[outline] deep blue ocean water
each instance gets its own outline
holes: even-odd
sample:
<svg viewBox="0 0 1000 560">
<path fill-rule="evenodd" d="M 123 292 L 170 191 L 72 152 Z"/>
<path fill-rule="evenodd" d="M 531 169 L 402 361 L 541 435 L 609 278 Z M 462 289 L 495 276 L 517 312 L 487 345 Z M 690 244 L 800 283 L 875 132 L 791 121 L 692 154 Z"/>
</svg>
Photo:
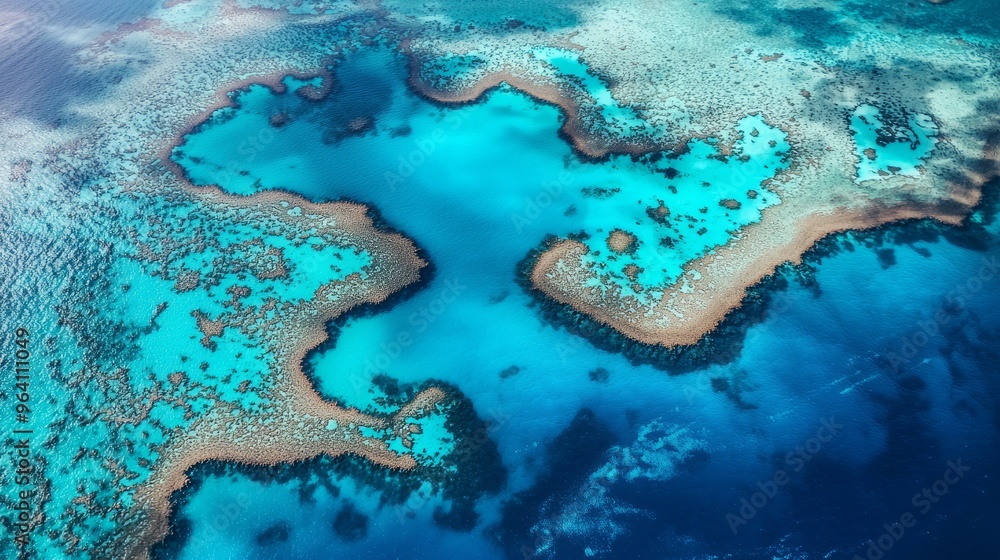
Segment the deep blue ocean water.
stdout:
<svg viewBox="0 0 1000 560">
<path fill-rule="evenodd" d="M 86 99 L 91 95 L 99 95 L 103 86 L 115 78 L 113 74 L 95 74 L 78 72 L 73 65 L 76 50 L 95 39 L 102 33 L 113 30 L 119 25 L 139 20 L 159 3 L 155 0 L 141 0 L 126 2 L 70 2 L 58 0 L 2 0 L 0 7 L 15 24 L 0 39 L 4 54 L 0 59 L 0 72 L 9 78 L 0 82 L 0 95 L 5 111 L 32 118 L 50 125 L 58 125 L 65 117 L 64 113 L 67 106 Z M 18 14 L 24 14 L 23 20 Z"/>
<path fill-rule="evenodd" d="M 906 558 L 992 558 L 999 542 L 989 534 L 998 519 L 995 507 L 997 456 L 997 294 L 987 286 L 958 308 L 947 302 L 949 292 L 969 281 L 998 251 L 970 251 L 941 240 L 904 246 L 884 245 L 878 250 L 893 251 L 897 263 L 884 269 L 873 249 L 862 246 L 823 260 L 811 288 L 792 283 L 779 300 L 782 309 L 748 331 L 745 348 L 736 363 L 711 372 L 693 372 L 679 377 L 622 364 L 620 359 L 585 346 L 567 367 L 540 375 L 529 398 L 515 399 L 494 380 L 467 380 L 450 373 L 487 418 L 494 402 L 504 418 L 492 432 L 513 475 L 510 492 L 528 490 L 512 507 L 500 499 L 487 500 L 479 507 L 485 521 L 498 521 L 508 530 L 506 556 L 489 534 L 448 532 L 436 527 L 420 501 L 401 509 L 417 516 L 402 522 L 399 507 L 377 508 L 368 492 L 347 486 L 338 500 L 319 490 L 313 503 L 296 498 L 297 483 L 281 486 L 251 483 L 241 478 L 209 478 L 183 509 L 196 527 L 186 558 L 210 552 L 214 558 L 327 557 L 347 552 L 373 558 L 421 557 L 517 558 L 520 547 L 537 544 L 527 529 L 539 522 L 540 505 L 582 508 L 596 495 L 576 492 L 607 459 L 608 446 L 632 444 L 638 426 L 655 417 L 691 428 L 698 436 L 701 449 L 671 476 L 609 485 L 614 508 L 601 500 L 596 510 L 572 519 L 580 528 L 555 539 L 556 558 L 584 558 L 587 546 L 609 550 L 615 558 L 850 558 L 909 511 L 917 520 L 885 557 Z M 349 543 L 328 529 L 344 501 L 372 504 L 366 539 Z M 742 515 L 739 508 L 781 469 L 790 479 L 733 535 L 726 514 Z M 923 514 L 924 501 L 912 497 L 944 477 L 951 461 L 969 466 L 969 471 Z M 912 355 L 904 345 L 923 342 L 930 310 L 949 309 L 949 321 Z M 739 404 L 714 390 L 707 378 L 717 376 L 740 386 Z M 287 541 L 260 545 L 260 535 L 282 521 L 290 527 Z M 599 386 L 585 377 L 590 359 L 608 366 L 610 382 Z M 606 546 L 603 514 L 620 524 L 622 535 Z M 583 440 L 552 447 L 568 424 Z M 533 351 L 510 346 L 509 361 L 527 360 Z M 836 432 L 828 442 L 814 443 L 826 420 Z M 893 352 L 910 357 L 896 372 L 887 357 Z M 587 421 L 572 422 L 583 406 L 594 412 Z M 246 509 L 226 510 L 242 496 L 250 497 Z M 485 351 L 470 343 L 462 354 Z"/>
<path fill-rule="evenodd" d="M 323 395 L 359 407 L 372 406 L 372 374 L 384 373 L 404 383 L 438 378 L 456 386 L 470 399 L 499 451 L 508 477 L 501 493 L 480 498 L 473 530 L 444 529 L 433 515 L 441 499 L 415 494 L 401 504 L 383 503 L 393 479 L 376 470 L 367 484 L 318 462 L 292 471 L 288 482 L 256 482 L 244 473 L 199 476 L 193 490 L 178 497 L 177 530 L 162 555 L 192 558 L 522 558 L 528 549 L 559 558 L 853 558 L 908 513 L 916 523 L 891 541 L 886 558 L 1000 558 L 997 499 L 1000 494 L 1000 377 L 1000 302 L 995 191 L 977 217 L 988 222 L 957 230 L 923 222 L 889 226 L 877 234 L 842 235 L 811 252 L 805 268 L 783 270 L 762 317 L 748 318 L 742 347 L 729 363 L 682 372 L 667 366 L 637 365 L 543 319 L 538 304 L 517 281 L 518 263 L 548 234 L 566 234 L 587 217 L 582 178 L 562 182 L 556 195 L 520 227 L 515 219 L 568 168 L 581 167 L 557 132 L 559 112 L 512 92 L 496 92 L 486 101 L 461 109 L 438 108 L 407 92 L 397 70 L 365 58 L 337 73 L 342 85 L 318 104 L 260 91 L 265 107 L 289 110 L 293 123 L 275 131 L 259 120 L 221 119 L 194 134 L 183 149 L 190 156 L 200 136 L 219 166 L 188 167 L 191 179 L 232 188 L 284 188 L 320 201 L 346 198 L 372 204 L 387 224 L 414 239 L 435 267 L 431 280 L 388 310 L 330 326 L 335 341 L 309 356 L 308 371 Z M 0 69 L 25 79 L 5 81 L 0 97 L 41 121 L 58 115 L 67 97 L 100 87 L 66 85 L 73 72 L 40 38 L 28 46 L 53 58 L 3 59 Z M 62 24 L 111 26 L 143 12 L 137 5 L 109 5 L 60 16 Z M 354 136 L 344 131 L 347 120 L 374 114 L 375 128 Z M 946 493 L 933 503 L 913 496 L 947 478 Z M 262 143 L 251 159 L 239 154 L 240 138 Z M 477 191 L 478 176 L 487 188 L 510 188 L 500 194 Z M 418 153 L 421 164 L 400 169 L 400 162 Z M 213 144 L 213 133 L 238 141 Z M 969 468 L 956 480 L 955 464 Z"/>
</svg>

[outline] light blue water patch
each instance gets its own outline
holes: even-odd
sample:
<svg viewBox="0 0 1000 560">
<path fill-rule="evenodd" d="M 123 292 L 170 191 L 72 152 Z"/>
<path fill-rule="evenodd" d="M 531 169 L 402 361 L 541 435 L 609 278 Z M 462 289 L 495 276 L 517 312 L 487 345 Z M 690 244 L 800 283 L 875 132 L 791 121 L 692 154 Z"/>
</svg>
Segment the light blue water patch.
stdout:
<svg viewBox="0 0 1000 560">
<path fill-rule="evenodd" d="M 633 108 L 621 104 L 614 98 L 610 89 L 604 80 L 594 74 L 581 59 L 578 53 L 571 51 L 550 47 L 532 49 L 532 55 L 549 64 L 562 76 L 567 76 L 580 85 L 584 93 L 591 98 L 598 109 L 603 122 L 594 122 L 588 123 L 594 130 L 603 133 L 611 133 L 621 138 L 627 138 L 634 135 L 656 135 L 658 130 L 639 116 Z"/>
<path fill-rule="evenodd" d="M 881 119 L 881 112 L 877 107 L 865 104 L 858 107 L 851 116 L 851 128 L 856 144 L 856 154 L 859 159 L 857 183 L 894 175 L 919 176 L 924 161 L 934 149 L 937 143 L 938 127 L 930 116 L 922 114 L 912 114 L 907 117 L 908 127 L 885 125 Z"/>
<path fill-rule="evenodd" d="M 389 449 L 401 454 L 412 453 L 415 459 L 422 465 L 439 467 L 443 465 L 443 461 L 454 449 L 455 437 L 446 427 L 447 417 L 445 412 L 438 411 L 418 419 L 408 418 L 407 422 L 419 427 L 420 432 L 412 434 L 412 447 L 407 449 L 401 438 L 393 437 L 389 442 Z"/>
<path fill-rule="evenodd" d="M 658 301 L 663 292 L 660 288 L 671 285 L 678 280 L 686 263 L 726 244 L 741 227 L 759 221 L 763 209 L 779 202 L 777 194 L 760 187 L 761 183 L 786 167 L 787 139 L 784 132 L 768 125 L 758 116 L 749 116 L 736 126 L 740 138 L 732 147 L 732 156 L 720 157 L 717 139 L 690 142 L 688 152 L 674 159 L 664 158 L 652 165 L 655 170 L 674 177 L 663 191 L 663 176 L 644 174 L 645 165 L 633 163 L 624 157 L 613 158 L 613 165 L 599 170 L 604 176 L 593 181 L 615 193 L 600 196 L 604 201 L 590 213 L 586 231 L 594 234 L 586 242 L 591 251 L 586 260 L 598 274 L 592 285 L 603 290 L 615 284 L 649 306 Z M 608 236 L 615 228 L 627 232 L 634 240 L 633 249 L 617 254 L 608 247 Z M 632 266 L 638 272 L 628 272 Z"/>
<path fill-rule="evenodd" d="M 301 500 L 303 481 L 262 484 L 237 476 L 206 478 L 181 513 L 193 521 L 193 530 L 178 559 L 213 558 L 217 559 L 314 558 L 337 557 L 426 559 L 472 557 L 485 559 L 502 557 L 499 550 L 483 540 L 479 532 L 459 533 L 436 527 L 431 520 L 432 513 L 441 502 L 426 486 L 418 489 L 399 505 L 384 505 L 380 493 L 349 478 L 334 478 L 334 493 L 323 484 L 313 489 L 308 500 Z M 353 513 L 354 531 L 346 531 L 341 527 L 345 509 Z M 282 529 L 279 537 L 275 537 L 275 526 Z"/>
</svg>

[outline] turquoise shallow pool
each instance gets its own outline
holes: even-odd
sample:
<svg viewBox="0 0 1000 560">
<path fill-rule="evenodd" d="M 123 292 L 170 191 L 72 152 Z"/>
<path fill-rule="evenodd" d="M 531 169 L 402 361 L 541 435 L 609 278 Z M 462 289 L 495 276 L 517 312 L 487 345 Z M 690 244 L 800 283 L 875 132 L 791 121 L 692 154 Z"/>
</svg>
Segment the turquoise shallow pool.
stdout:
<svg viewBox="0 0 1000 560">
<path fill-rule="evenodd" d="M 917 176 L 926 157 L 933 151 L 937 141 L 937 126 L 930 116 L 919 114 L 909 116 L 906 123 L 886 124 L 881 121 L 878 108 L 869 105 L 862 105 L 856 109 L 851 118 L 851 129 L 855 139 L 858 159 L 858 183 L 894 175 Z"/>
</svg>

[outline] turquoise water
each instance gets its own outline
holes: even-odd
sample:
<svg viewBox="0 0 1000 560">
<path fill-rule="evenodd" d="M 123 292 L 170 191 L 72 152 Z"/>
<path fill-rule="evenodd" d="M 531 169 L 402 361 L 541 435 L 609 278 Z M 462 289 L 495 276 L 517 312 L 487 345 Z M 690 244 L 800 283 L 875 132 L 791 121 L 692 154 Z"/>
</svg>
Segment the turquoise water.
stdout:
<svg viewBox="0 0 1000 560">
<path fill-rule="evenodd" d="M 389 507 L 362 506 L 376 536 L 389 525 L 401 538 L 371 537 L 366 554 L 379 558 L 428 555 L 424 542 L 448 555 L 498 558 L 527 546 L 539 553 L 578 556 L 632 550 L 624 536 L 651 516 L 658 520 L 652 539 L 668 539 L 672 557 L 707 554 L 731 540 L 724 515 L 773 470 L 772 460 L 808 440 L 825 419 L 846 419 L 845 427 L 768 516 L 767 526 L 801 509 L 814 477 L 827 470 L 868 471 L 895 454 L 911 456 L 895 441 L 914 437 L 906 427 L 883 427 L 882 421 L 910 398 L 927 399 L 935 421 L 918 429 L 981 438 L 973 420 L 953 407 L 981 390 L 940 380 L 941 368 L 948 368 L 946 337 L 933 340 L 905 364 L 907 382 L 884 359 L 967 273 L 981 265 L 983 254 L 929 239 L 897 250 L 870 248 L 868 238 L 842 237 L 838 257 L 827 259 L 808 285 L 793 285 L 773 302 L 767 320 L 747 331 L 744 349 L 732 362 L 676 377 L 650 366 L 637 366 L 541 320 L 535 303 L 515 281 L 520 261 L 548 235 L 584 234 L 594 265 L 608 270 L 603 281 L 629 283 L 622 269 L 631 262 L 645 264 L 638 281 L 652 290 L 676 279 L 683 262 L 711 250 L 780 199 L 760 184 L 785 167 L 785 134 L 752 115 L 733 125 L 732 157 L 719 158 L 719 140 L 694 141 L 685 155 L 634 159 L 615 155 L 603 161 L 582 160 L 555 133 L 561 122 L 558 110 L 502 87 L 474 105 L 441 109 L 416 97 L 379 68 L 402 63 L 383 50 L 354 56 L 336 70 L 337 86 L 330 99 L 317 104 L 255 86 L 234 96 L 238 107 L 221 111 L 174 152 L 192 180 L 246 195 L 261 189 L 288 189 L 316 200 L 351 199 L 373 204 L 389 224 L 415 239 L 435 268 L 423 289 L 381 313 L 351 319 L 330 329 L 336 343 L 309 356 L 308 372 L 324 396 L 370 411 L 379 411 L 386 396 L 374 380 L 381 374 L 412 384 L 431 377 L 454 383 L 470 398 L 509 470 L 509 490 L 523 507 L 486 497 L 477 508 L 480 526 L 499 534 L 503 550 L 461 534 L 430 532 L 415 536 L 409 523 L 387 522 Z M 308 504 L 290 502 L 263 518 L 269 523 L 284 518 L 293 529 L 285 541 L 253 552 L 308 557 L 320 550 L 349 554 L 359 546 L 325 530 L 298 529 L 303 509 L 321 517 L 370 490 L 350 488 L 337 497 Z M 559 461 L 555 445 L 568 431 L 609 430 L 613 459 L 576 460 L 565 478 L 577 481 L 579 492 L 533 507 L 531 497 Z M 877 165 L 911 174 L 933 145 L 931 126 L 918 118 L 894 145 L 878 146 Z M 806 516 L 810 541 L 790 535 L 785 554 L 808 556 L 850 550 L 850 531 L 861 533 L 889 510 L 875 508 L 842 534 L 814 537 L 816 517 Z M 183 510 L 199 532 L 207 504 L 271 491 L 245 479 L 209 480 Z M 605 240 L 614 228 L 628 229 L 638 238 L 635 254 L 614 255 Z M 735 540 L 744 551 L 759 550 L 773 534 L 759 524 Z M 225 538 L 249 542 L 265 528 L 249 518 Z M 854 492 L 897 492 L 864 486 L 819 511 L 829 512 L 860 499 Z M 268 141 L 249 157 L 240 158 L 239 142 L 255 136 Z M 374 124 L 361 132 L 347 133 L 344 124 L 359 116 L 372 117 Z M 927 277 L 934 266 L 925 254 L 953 264 L 953 273 Z M 911 277 L 928 278 L 918 291 L 902 292 L 893 288 Z M 595 411 L 595 427 L 572 421 L 583 408 Z M 858 134 L 866 142 L 879 126 L 873 113 Z M 666 225 L 649 218 L 661 202 L 670 210 Z M 941 455 L 968 454 L 968 445 L 954 440 Z M 696 523 L 684 517 L 695 509 L 719 513 Z M 432 523 L 419 491 L 417 524 Z M 275 111 L 291 116 L 279 129 L 268 124 Z M 208 548 L 226 558 L 237 552 L 222 544 Z M 937 464 L 917 462 L 912 473 L 937 470 Z M 845 306 L 845 301 L 871 301 L 878 308 Z M 719 204 L 726 198 L 740 203 L 737 210 Z M 666 235 L 676 240 L 669 248 L 659 241 Z M 734 483 L 733 471 L 752 482 Z M 652 502 L 659 495 L 670 507 Z"/>
<path fill-rule="evenodd" d="M 881 121 L 879 109 L 871 105 L 861 105 L 854 112 L 851 118 L 851 130 L 855 137 L 856 151 L 859 160 L 857 182 L 861 182 L 895 175 L 918 176 L 923 162 L 933 151 L 937 142 L 938 127 L 928 115 L 917 114 L 908 116 L 905 125 L 888 126 Z"/>
<path fill-rule="evenodd" d="M 759 185 L 785 167 L 789 147 L 784 133 L 752 115 L 735 124 L 731 157 L 719 157 L 718 139 L 690 142 L 688 153 L 639 160 L 620 155 L 601 162 L 582 161 L 555 133 L 561 120 L 558 111 L 504 87 L 482 102 L 461 108 L 440 109 L 408 92 L 403 81 L 403 62 L 386 50 L 357 54 L 338 71 L 338 88 L 352 92 L 319 104 L 298 99 L 292 92 L 277 96 L 259 85 L 235 96 L 238 108 L 223 109 L 173 152 L 195 184 L 218 184 L 228 191 L 244 195 L 264 189 L 287 189 L 317 200 L 346 198 L 374 204 L 389 222 L 415 237 L 432 258 L 450 264 L 438 273 L 463 284 L 475 284 L 485 301 L 513 288 L 510 270 L 547 236 L 584 232 L 604 288 L 617 283 L 628 290 L 640 284 L 642 302 L 649 304 L 659 299 L 661 288 L 677 281 L 685 263 L 725 243 L 743 226 L 760 220 L 760 210 L 780 202 L 777 195 Z M 607 249 L 606 236 L 619 227 L 636 237 L 636 250 L 617 256 Z M 341 128 L 355 118 L 374 117 L 374 129 L 353 136 Z M 490 235 L 491 256 L 476 253 L 477 240 L 476 236 Z M 269 124 L 273 114 L 290 114 L 290 121 L 277 129 Z M 462 200 L 476 200 L 472 210 L 449 210 Z M 631 264 L 642 270 L 631 278 L 623 270 Z M 610 108 L 606 87 L 597 102 Z M 395 77 L 378 70 L 394 66 L 399 73 Z M 666 213 L 655 218 L 650 214 L 662 207 Z"/>
<path fill-rule="evenodd" d="M 594 74 L 581 60 L 577 53 L 555 48 L 540 48 L 532 51 L 532 55 L 552 66 L 560 75 L 570 77 L 576 80 L 579 86 L 592 102 L 584 104 L 585 111 L 596 109 L 600 117 L 590 124 L 596 130 L 624 139 L 635 136 L 656 137 L 658 131 L 630 107 L 620 104 L 613 96 L 606 82 Z"/>
</svg>

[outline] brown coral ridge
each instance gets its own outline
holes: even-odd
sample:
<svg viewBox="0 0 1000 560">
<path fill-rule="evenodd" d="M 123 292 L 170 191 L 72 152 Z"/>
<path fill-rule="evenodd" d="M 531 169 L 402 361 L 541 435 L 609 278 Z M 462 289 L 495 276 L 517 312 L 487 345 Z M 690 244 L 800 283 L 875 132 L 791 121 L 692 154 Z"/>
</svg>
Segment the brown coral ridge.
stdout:
<svg viewBox="0 0 1000 560">
<path fill-rule="evenodd" d="M 540 255 L 532 267 L 530 277 L 532 284 L 549 298 L 571 307 L 641 343 L 668 347 L 693 345 L 717 327 L 730 312 L 739 307 L 747 294 L 747 289 L 771 274 L 783 263 L 799 264 L 804 253 L 821 239 L 840 232 L 875 228 L 890 222 L 912 219 L 931 218 L 950 225 L 960 225 L 972 205 L 956 203 L 938 206 L 906 205 L 835 212 L 806 216 L 781 216 L 782 205 L 777 206 L 762 222 L 749 227 L 740 240 L 741 245 L 759 248 L 754 254 L 732 245 L 721 248 L 714 254 L 689 263 L 684 270 L 700 272 L 700 288 L 687 292 L 681 290 L 681 280 L 666 289 L 667 293 L 655 307 L 653 316 L 640 313 L 625 295 L 610 288 L 603 298 L 595 288 L 582 288 L 587 272 L 581 260 L 588 250 L 579 241 L 563 240 L 554 244 Z M 554 273 L 560 260 L 574 272 L 560 277 Z M 786 231 L 776 234 L 767 228 L 768 223 L 774 229 L 785 227 Z"/>
<path fill-rule="evenodd" d="M 369 415 L 323 400 L 300 367 L 307 352 L 327 339 L 326 324 L 357 305 L 382 303 L 391 294 L 417 281 L 425 264 L 412 241 L 399 234 L 378 230 L 363 205 L 346 202 L 315 204 L 289 193 L 267 191 L 245 197 L 225 194 L 217 187 L 197 187 L 185 182 L 186 188 L 204 203 L 250 208 L 308 228 L 313 220 L 331 219 L 337 232 L 351 244 L 372 255 L 372 264 L 364 281 L 358 273 L 318 288 L 312 300 L 301 304 L 274 341 L 276 387 L 273 393 L 285 395 L 271 403 L 266 426 L 257 419 L 224 411 L 197 420 L 182 441 L 169 443 L 154 477 L 137 492 L 136 501 L 141 511 L 135 513 L 147 521 L 128 546 L 127 557 L 147 558 L 150 547 L 167 535 L 171 506 L 170 495 L 187 484 L 186 471 L 204 461 L 231 461 L 251 465 L 263 465 L 299 461 L 321 454 L 332 456 L 350 453 L 392 469 L 411 469 L 416 465 L 412 456 L 392 453 L 381 439 L 363 437 L 359 428 L 366 427 L 405 437 L 410 433 L 406 418 L 418 418 L 432 411 L 446 396 L 441 390 L 433 387 L 422 391 L 390 418 Z M 297 206 L 302 212 L 291 214 L 288 210 Z"/>
<path fill-rule="evenodd" d="M 398 234 L 381 230 L 363 205 L 347 202 L 316 204 L 291 193 L 268 191 L 245 197 L 225 193 L 218 187 L 197 187 L 187 181 L 181 169 L 169 159 L 171 151 L 215 110 L 233 104 L 229 92 L 260 83 L 278 92 L 284 91 L 283 78 L 294 73 L 285 72 L 231 83 L 218 90 L 215 103 L 187 121 L 160 152 L 160 162 L 181 178 L 184 189 L 203 204 L 252 209 L 307 228 L 327 220 L 348 243 L 371 255 L 373 263 L 364 282 L 358 273 L 318 289 L 312 300 L 301 305 L 279 340 L 277 382 L 276 392 L 288 395 L 287 402 L 274 402 L 266 429 L 243 416 L 221 414 L 197 421 L 185 439 L 171 441 L 153 478 L 137 491 L 134 530 L 121 544 L 122 557 L 148 558 L 150 547 L 164 538 L 169 530 L 172 494 L 185 486 L 189 469 L 205 461 L 226 461 L 259 466 L 300 461 L 319 455 L 337 456 L 349 453 L 391 469 L 411 469 L 416 465 L 412 456 L 392 453 L 382 440 L 362 437 L 359 428 L 366 427 L 408 437 L 410 431 L 406 419 L 426 415 L 445 397 L 443 392 L 435 388 L 425 389 L 390 419 L 372 416 L 325 401 L 307 379 L 301 367 L 305 354 L 327 338 L 326 324 L 356 306 L 378 304 L 397 291 L 418 281 L 426 262 L 420 258 L 412 241 Z M 323 91 L 314 95 L 317 99 L 328 92 L 332 81 L 326 74 Z M 219 329 L 202 329 L 207 339 Z M 210 327 L 205 318 L 198 317 L 199 327 Z M 302 211 L 295 214 L 288 212 L 295 207 Z"/>
<path fill-rule="evenodd" d="M 565 118 L 558 132 L 580 158 L 589 161 L 602 161 L 614 155 L 624 155 L 640 157 L 659 152 L 667 152 L 680 155 L 689 151 L 689 141 L 699 139 L 704 140 L 714 136 L 710 133 L 692 134 L 678 140 L 668 142 L 649 136 L 637 135 L 631 140 L 612 139 L 585 125 L 581 113 L 582 102 L 579 95 L 570 88 L 568 83 L 542 77 L 513 65 L 486 74 L 473 83 L 459 89 L 438 89 L 420 79 L 422 61 L 421 55 L 413 51 L 411 38 L 404 38 L 398 42 L 398 49 L 408 58 L 408 85 L 414 93 L 434 103 L 450 106 L 464 105 L 478 102 L 486 95 L 505 84 L 539 102 L 558 107 Z M 569 49 L 582 50 L 580 46 L 568 40 L 561 46 Z M 719 148 L 722 153 L 726 153 L 726 146 L 720 144 Z"/>
<path fill-rule="evenodd" d="M 462 531 L 472 530 L 479 518 L 474 506 L 483 495 L 498 493 L 506 482 L 507 473 L 494 442 L 481 436 L 497 422 L 505 421 L 503 415 L 484 420 L 477 415 L 470 400 L 456 387 L 444 381 L 433 379 L 417 384 L 401 383 L 387 376 L 378 376 L 372 383 L 391 385 L 394 395 L 390 400 L 397 405 L 410 401 L 416 395 L 434 386 L 448 395 L 437 407 L 445 417 L 445 429 L 455 437 L 455 450 L 442 460 L 444 468 L 421 463 L 409 470 L 381 468 L 364 458 L 351 454 L 334 457 L 320 455 L 294 463 L 285 463 L 264 467 L 228 461 L 209 461 L 200 463 L 188 471 L 189 483 L 180 491 L 171 495 L 176 509 L 183 509 L 208 477 L 238 477 L 258 483 L 300 484 L 300 499 L 310 499 L 317 482 L 320 487 L 335 485 L 338 479 L 348 478 L 382 493 L 384 506 L 397 508 L 398 513 L 405 515 L 412 511 L 408 499 L 411 494 L 429 482 L 442 499 L 450 503 L 450 512 L 438 509 L 434 514 L 434 523 L 440 526 Z M 175 515 L 170 529 L 178 532 L 154 547 L 153 557 L 172 558 L 187 544 L 187 534 Z M 420 427 L 410 424 L 410 432 L 417 433 Z"/>
<path fill-rule="evenodd" d="M 217 186 L 199 187 L 191 184 L 170 157 L 171 151 L 215 110 L 233 104 L 229 92 L 260 83 L 279 92 L 283 91 L 282 78 L 295 73 L 285 72 L 231 83 L 217 91 L 216 102 L 185 123 L 159 153 L 160 162 L 180 178 L 185 191 L 203 204 L 249 209 L 303 228 L 331 228 L 347 244 L 371 255 L 372 262 L 364 279 L 357 273 L 318 288 L 311 299 L 297 307 L 281 333 L 275 333 L 275 388 L 272 394 L 285 396 L 272 402 L 266 424 L 224 408 L 195 422 L 183 439 L 172 438 L 163 450 L 163 456 L 151 480 L 137 490 L 131 533 L 116 547 L 116 557 L 149 558 L 150 547 L 168 535 L 172 495 L 188 483 L 187 473 L 193 466 L 213 460 L 261 466 L 302 461 L 319 455 L 338 456 L 349 453 L 390 469 L 411 470 L 416 464 L 412 456 L 393 453 L 382 439 L 362 436 L 361 426 L 407 439 L 412 431 L 408 420 L 431 413 L 446 396 L 438 387 L 425 388 L 391 417 L 372 416 L 326 401 L 319 395 L 301 368 L 306 353 L 327 340 L 326 324 L 358 306 L 377 305 L 405 287 L 417 283 L 426 264 L 412 241 L 402 235 L 380 229 L 364 205 L 351 202 L 313 203 L 295 194 L 269 190 L 249 196 L 230 195 Z M 222 331 L 205 317 L 195 316 L 207 341 Z M 324 90 L 314 97 L 325 95 L 333 81 L 324 75 Z"/>
<path fill-rule="evenodd" d="M 980 202 L 984 183 L 1000 177 L 1000 129 L 991 129 L 985 135 L 987 139 L 982 157 L 972 162 L 965 175 L 949 182 L 951 196 L 937 204 L 901 203 L 891 206 L 874 203 L 862 208 L 836 208 L 823 212 L 806 212 L 787 203 L 766 209 L 761 221 L 746 228 L 739 240 L 685 266 L 685 273 L 696 271 L 701 277 L 694 290 L 681 290 L 683 279 L 665 289 L 665 296 L 653 307 L 653 313 L 641 313 L 635 300 L 612 285 L 603 295 L 595 288 L 583 288 L 591 273 L 581 260 L 588 248 L 574 239 L 552 240 L 534 258 L 527 273 L 531 286 L 548 298 L 586 315 L 598 323 L 608 326 L 636 343 L 673 348 L 692 347 L 717 328 L 747 297 L 747 290 L 771 275 L 783 263 L 800 264 L 804 254 L 820 240 L 841 232 L 873 229 L 892 222 L 915 219 L 932 219 L 947 225 L 960 226 L 967 215 Z M 568 273 L 555 273 L 560 263 Z"/>
<path fill-rule="evenodd" d="M 702 276 L 692 292 L 680 291 L 685 279 L 665 288 L 667 293 L 651 312 L 614 285 L 604 295 L 596 288 L 584 288 L 585 281 L 594 276 L 580 260 L 586 250 L 581 243 L 569 240 L 555 244 L 536 260 L 530 276 L 534 286 L 553 299 L 587 314 L 640 343 L 670 346 L 690 346 L 712 331 L 731 310 L 739 306 L 748 288 L 786 262 L 800 262 L 803 253 L 821 239 L 837 232 L 875 228 L 891 221 L 928 218 L 957 226 L 979 201 L 981 185 L 996 173 L 996 134 L 990 134 L 984 156 L 985 168 L 978 162 L 962 177 L 944 178 L 950 192 L 934 201 L 918 201 L 904 191 L 890 200 L 871 199 L 860 205 L 828 200 L 815 205 L 786 203 L 766 210 L 761 222 L 747 228 L 741 239 L 685 266 L 685 272 L 697 272 Z M 421 58 L 404 40 L 400 47 L 410 60 L 409 84 L 416 93 L 437 102 L 457 104 L 473 102 L 503 83 L 543 102 L 559 106 L 566 117 L 560 132 L 580 155 L 598 160 L 616 153 L 639 155 L 660 149 L 672 150 L 651 144 L 614 145 L 582 124 L 578 99 L 564 86 L 511 65 L 477 78 L 475 82 L 453 89 L 437 89 L 420 80 Z M 559 261 L 571 272 L 554 274 Z M 736 205 L 730 202 L 724 206 L 733 210 Z"/>
<path fill-rule="evenodd" d="M 159 162 L 179 177 L 186 176 L 181 166 L 173 161 L 171 156 L 174 149 L 182 144 L 185 137 L 210 121 L 209 117 L 218 110 L 237 106 L 233 95 L 254 86 L 264 86 L 276 94 L 284 94 L 287 90 L 284 80 L 289 77 L 304 81 L 319 77 L 321 81 L 319 87 L 309 85 L 301 87 L 297 92 L 302 98 L 314 101 L 321 101 L 328 96 L 335 82 L 329 69 L 333 62 L 332 58 L 313 72 L 306 72 L 290 69 L 262 76 L 255 76 L 228 82 L 216 90 L 213 102 L 206 106 L 201 112 L 191 115 L 169 141 L 163 144 L 158 154 Z M 279 127 L 287 123 L 287 115 L 279 116 L 277 122 L 269 121 L 274 126 Z"/>
<path fill-rule="evenodd" d="M 323 455 L 334 457 L 346 454 L 356 455 L 376 464 L 390 469 L 411 470 L 417 465 L 412 456 L 395 454 L 382 442 L 363 437 L 358 429 L 362 426 L 399 433 L 408 429 L 407 418 L 421 417 L 446 397 L 438 388 L 429 388 L 420 393 L 405 407 L 388 419 L 370 416 L 323 401 L 317 396 L 299 395 L 298 402 L 291 404 L 290 408 L 302 408 L 305 416 L 286 415 L 283 423 L 247 434 L 239 441 L 213 434 L 232 432 L 231 426 L 222 423 L 202 422 L 193 429 L 194 433 L 170 453 L 152 481 L 135 493 L 138 510 L 131 513 L 139 520 L 140 529 L 127 544 L 122 556 L 128 558 L 148 558 L 149 550 L 168 534 L 172 505 L 171 496 L 189 483 L 187 472 L 198 464 L 214 461 L 225 461 L 251 466 L 269 466 L 299 462 Z M 348 428 L 329 430 L 326 425 L 332 420 Z M 349 432 L 353 437 L 349 440 L 343 436 Z M 310 420 L 301 426 L 300 418 Z"/>
<path fill-rule="evenodd" d="M 542 320 L 557 328 L 562 328 L 607 352 L 620 353 L 634 365 L 649 365 L 675 376 L 702 370 L 710 366 L 731 364 L 740 357 L 750 328 L 787 306 L 780 296 L 791 283 L 797 283 L 808 289 L 816 289 L 814 277 L 816 267 L 826 259 L 845 251 L 851 251 L 856 244 L 875 249 L 886 244 L 911 246 L 916 241 L 934 242 L 941 239 L 970 248 L 982 248 L 982 223 L 968 223 L 959 229 L 933 219 L 910 219 L 867 230 L 854 230 L 849 241 L 841 234 L 829 235 L 810 247 L 801 257 L 801 264 L 783 263 L 771 274 L 747 288 L 745 296 L 739 306 L 730 311 L 717 326 L 692 345 L 667 346 L 642 343 L 594 317 L 550 297 L 533 284 L 531 276 L 539 256 L 563 240 L 551 236 L 517 265 L 517 281 L 532 298 L 532 304 Z M 993 188 L 983 200 L 984 223 L 991 223 L 997 213 L 999 192 Z"/>
<path fill-rule="evenodd" d="M 411 49 L 411 42 L 408 38 L 400 41 L 399 48 L 407 57 L 409 64 L 408 84 L 415 93 L 433 102 L 448 105 L 461 105 L 477 102 L 485 95 L 505 84 L 540 102 L 558 107 L 566 117 L 558 132 L 584 160 L 601 160 L 613 154 L 623 154 L 639 156 L 658 151 L 672 151 L 680 147 L 676 145 L 658 145 L 650 137 L 633 141 L 612 140 L 587 129 L 580 114 L 580 103 L 566 85 L 551 81 L 544 82 L 522 73 L 515 67 L 489 73 L 464 89 L 448 90 L 435 88 L 420 80 L 421 57 Z"/>
</svg>

